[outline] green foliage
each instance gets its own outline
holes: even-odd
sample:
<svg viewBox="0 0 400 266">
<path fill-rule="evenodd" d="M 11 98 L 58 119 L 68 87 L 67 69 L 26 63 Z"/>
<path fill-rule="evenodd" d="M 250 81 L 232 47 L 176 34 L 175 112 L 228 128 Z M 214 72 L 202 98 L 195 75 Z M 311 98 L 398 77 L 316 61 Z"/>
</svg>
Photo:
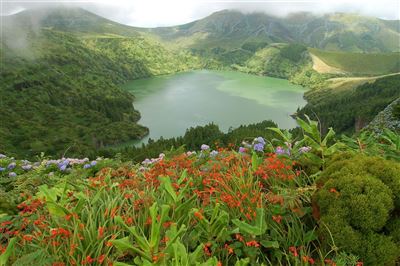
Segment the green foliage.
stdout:
<svg viewBox="0 0 400 266">
<path fill-rule="evenodd" d="M 17 156 L 32 157 L 42 152 L 51 155 L 61 156 L 66 152 L 70 155 L 88 155 L 103 147 L 141 138 L 148 133 L 148 129 L 137 124 L 141 114 L 132 107 L 134 96 L 116 86 L 131 79 L 176 72 L 198 67 L 198 60 L 186 52 L 172 52 L 163 45 L 143 36 L 132 28 L 116 24 L 106 23 L 101 19 L 98 28 L 92 29 L 103 33 L 81 32 L 72 25 L 64 23 L 69 16 L 79 16 L 79 9 L 61 16 L 59 11 L 49 12 L 50 18 L 44 20 L 46 25 L 56 24 L 57 30 L 50 27 L 38 29 L 36 34 L 24 35 L 28 46 L 21 50 L 16 48 L 5 38 L 2 42 L 1 54 L 3 67 L 0 77 L 0 92 L 2 96 L 0 108 L 9 112 L 1 112 L 0 132 L 2 136 L 0 140 L 0 151 Z M 83 15 L 85 19 L 96 21 L 100 18 L 87 12 Z M 15 33 L 6 27 L 4 35 L 10 38 Z M 107 25 L 112 25 L 114 36 L 102 32 L 111 30 Z M 28 31 L 31 29 L 20 24 L 20 31 Z M 116 35 L 118 27 L 123 35 Z M 15 24 L 21 22 L 17 16 Z"/>
<path fill-rule="evenodd" d="M 9 242 L 6 249 L 3 254 L 0 255 L 0 266 L 6 266 L 8 260 L 11 255 L 12 251 L 13 253 L 14 246 L 17 240 L 16 238 L 11 238 Z"/>
<path fill-rule="evenodd" d="M 113 157 L 118 154 L 120 154 L 124 160 L 132 160 L 135 162 L 141 162 L 145 159 L 151 157 L 157 157 L 160 153 L 178 149 L 183 146 L 188 150 L 197 150 L 202 144 L 207 143 L 216 148 L 219 146 L 225 147 L 230 145 L 232 147 L 239 148 L 242 144 L 242 140 L 252 140 L 259 136 L 269 139 L 275 138 L 277 134 L 264 130 L 269 127 L 276 127 L 277 125 L 271 121 L 263 121 L 263 122 L 247 125 L 242 125 L 235 129 L 231 129 L 226 133 L 221 132 L 218 126 L 214 124 L 210 124 L 187 129 L 183 137 L 171 138 L 167 139 L 161 138 L 155 141 L 150 139 L 148 143 L 138 147 L 134 146 L 99 150 L 97 155 L 108 157 Z"/>
<path fill-rule="evenodd" d="M 259 41 L 260 42 L 254 41 L 247 41 L 249 42 L 245 42 L 241 47 L 242 49 L 247 50 L 254 53 L 259 50 L 267 46 L 268 44 L 267 42 Z"/>
<path fill-rule="evenodd" d="M 400 57 L 399 53 L 372 53 L 368 54 L 364 53 L 354 53 L 338 51 L 327 51 L 310 48 L 310 52 L 318 57 L 330 66 L 337 68 L 345 72 L 351 73 L 354 75 L 379 75 L 392 73 L 396 73 L 400 72 Z"/>
<path fill-rule="evenodd" d="M 338 154 L 332 161 L 317 181 L 317 185 L 321 188 L 316 192 L 314 199 L 319 208 L 316 212 L 321 224 L 320 234 L 326 245 L 331 244 L 330 235 L 333 239 L 334 243 L 339 249 L 359 256 L 366 264 L 375 265 L 394 265 L 399 255 L 399 246 L 392 240 L 396 239 L 396 234 L 392 236 L 386 234 L 386 227 L 393 227 L 393 219 L 397 219 L 394 214 L 400 209 L 399 200 L 400 176 L 400 164 L 388 161 L 381 158 L 347 154 Z"/>
<path fill-rule="evenodd" d="M 296 43 L 292 43 L 285 46 L 280 50 L 281 56 L 294 62 L 298 62 L 302 59 L 303 55 L 304 52 L 307 51 L 307 47 L 301 44 Z"/>
<path fill-rule="evenodd" d="M 308 102 L 307 105 L 298 112 L 300 115 L 309 114 L 314 119 L 319 119 L 324 133 L 329 127 L 333 127 L 339 133 L 352 133 L 359 130 L 368 124 L 378 113 L 395 100 L 400 97 L 400 93 L 398 86 L 400 79 L 400 75 L 396 75 L 378 79 L 374 82 L 364 84 L 354 89 L 337 91 L 333 89 L 312 90 L 306 93 L 305 96 Z"/>
</svg>

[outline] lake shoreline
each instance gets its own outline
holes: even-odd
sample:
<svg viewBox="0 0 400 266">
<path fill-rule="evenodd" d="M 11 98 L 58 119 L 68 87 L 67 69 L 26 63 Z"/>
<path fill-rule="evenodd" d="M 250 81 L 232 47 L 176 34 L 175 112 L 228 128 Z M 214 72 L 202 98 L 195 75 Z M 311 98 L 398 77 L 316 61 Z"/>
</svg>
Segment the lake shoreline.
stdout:
<svg viewBox="0 0 400 266">
<path fill-rule="evenodd" d="M 142 115 L 139 123 L 149 128 L 151 132 L 142 139 L 129 141 L 141 144 L 150 138 L 154 140 L 162 137 L 166 138 L 182 136 L 188 127 L 201 126 L 213 122 L 221 127 L 222 131 L 226 132 L 230 128 L 235 128 L 241 125 L 254 123 L 269 119 L 275 121 L 283 128 L 292 128 L 296 126 L 291 116 L 296 112 L 297 108 L 305 105 L 304 94 L 307 89 L 299 85 L 292 84 L 286 79 L 249 74 L 237 71 L 221 70 L 199 69 L 133 80 L 119 87 L 135 95 L 134 106 Z M 149 112 L 160 108 L 164 117 L 171 111 L 176 117 L 167 116 L 180 130 L 173 133 L 172 129 L 164 130 L 161 125 L 164 121 L 154 122 L 154 115 L 149 116 Z M 230 114 L 227 120 L 232 122 L 231 124 L 220 118 L 221 106 L 210 103 L 208 97 L 213 100 L 218 100 L 222 103 L 228 99 L 227 110 Z M 191 118 L 163 106 L 167 104 L 178 106 L 174 99 L 178 99 L 182 110 L 193 114 Z M 165 98 L 162 102 L 153 103 L 155 95 Z M 150 102 L 143 103 L 143 99 L 152 94 Z M 206 112 L 197 106 L 202 105 L 212 110 Z M 237 106 L 245 110 L 246 115 L 238 111 Z M 188 106 L 186 101 L 190 101 L 192 105 Z M 165 127 L 171 127 L 167 123 Z M 169 95 L 165 94 L 169 90 Z M 253 116 L 258 116 L 258 119 Z"/>
</svg>

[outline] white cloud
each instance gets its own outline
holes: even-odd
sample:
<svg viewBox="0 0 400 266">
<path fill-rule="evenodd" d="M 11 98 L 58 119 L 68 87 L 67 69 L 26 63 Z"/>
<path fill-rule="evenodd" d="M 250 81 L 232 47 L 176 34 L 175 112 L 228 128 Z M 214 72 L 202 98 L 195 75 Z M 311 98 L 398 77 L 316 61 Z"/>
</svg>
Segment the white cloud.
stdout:
<svg viewBox="0 0 400 266">
<path fill-rule="evenodd" d="M 174 25 L 186 23 L 206 16 L 216 11 L 226 9 L 235 9 L 247 12 L 265 12 L 273 15 L 284 16 L 291 12 L 306 11 L 317 13 L 343 12 L 358 13 L 362 15 L 373 16 L 385 19 L 400 19 L 400 1 L 396 0 L 382 0 L 378 1 L 372 0 L 315 0 L 311 1 L 303 0 L 241 0 L 157 0 L 102 0 L 86 1 L 76 0 L 68 1 L 62 0 L 48 1 L 26 0 L 22 1 L 14 0 L 1 0 L 2 14 L 9 14 L 25 8 L 58 4 L 62 3 L 68 5 L 81 6 L 93 12 L 118 22 L 135 26 L 149 27 Z"/>
</svg>

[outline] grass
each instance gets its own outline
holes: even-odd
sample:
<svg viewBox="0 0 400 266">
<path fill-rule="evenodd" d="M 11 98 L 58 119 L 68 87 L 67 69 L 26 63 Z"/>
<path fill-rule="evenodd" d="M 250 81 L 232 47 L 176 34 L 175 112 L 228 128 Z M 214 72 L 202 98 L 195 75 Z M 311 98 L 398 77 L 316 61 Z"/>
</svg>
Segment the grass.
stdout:
<svg viewBox="0 0 400 266">
<path fill-rule="evenodd" d="M 347 73 L 357 74 L 364 75 L 379 75 L 400 72 L 400 53 L 372 53 L 368 54 L 362 53 L 338 52 L 336 51 L 325 51 L 313 48 L 309 48 L 309 52 L 313 55 L 317 57 L 325 63 L 331 67 L 335 68 Z"/>
</svg>

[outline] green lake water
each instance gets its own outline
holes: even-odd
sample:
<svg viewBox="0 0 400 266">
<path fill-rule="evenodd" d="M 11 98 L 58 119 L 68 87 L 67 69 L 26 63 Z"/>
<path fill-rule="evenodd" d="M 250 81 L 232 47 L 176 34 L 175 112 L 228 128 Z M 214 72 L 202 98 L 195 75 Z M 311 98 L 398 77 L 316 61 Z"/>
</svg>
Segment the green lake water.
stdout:
<svg viewBox="0 0 400 266">
<path fill-rule="evenodd" d="M 204 125 L 213 122 L 219 126 L 221 130 L 226 131 L 231 127 L 258 122 L 265 120 L 273 120 L 282 128 L 291 128 L 295 126 L 295 121 L 289 116 L 306 103 L 302 96 L 305 91 L 303 87 L 291 84 L 286 80 L 252 75 L 236 72 L 201 70 L 136 80 L 126 84 L 122 87 L 135 95 L 134 108 L 140 111 L 142 117 L 139 123 L 150 128 L 150 135 L 140 142 L 146 142 L 148 138 L 157 139 L 162 136 L 165 138 L 183 135 L 186 129 L 193 126 Z"/>
</svg>

